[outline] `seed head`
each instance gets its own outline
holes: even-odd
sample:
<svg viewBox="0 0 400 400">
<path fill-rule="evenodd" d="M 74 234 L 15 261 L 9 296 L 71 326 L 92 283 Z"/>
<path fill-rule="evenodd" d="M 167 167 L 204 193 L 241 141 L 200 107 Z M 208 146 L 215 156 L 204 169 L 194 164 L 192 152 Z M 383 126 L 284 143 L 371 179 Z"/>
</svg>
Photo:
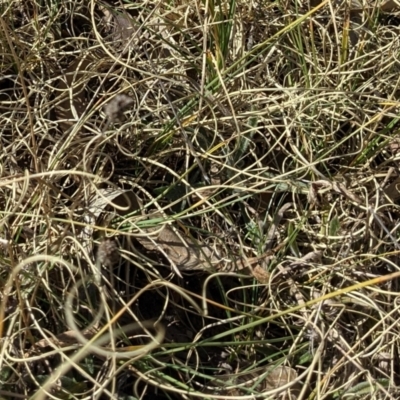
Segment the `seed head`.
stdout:
<svg viewBox="0 0 400 400">
<path fill-rule="evenodd" d="M 107 238 L 100 243 L 97 254 L 97 259 L 99 263 L 107 267 L 112 267 L 118 262 L 120 257 L 118 248 L 116 243 L 113 239 Z"/>
<path fill-rule="evenodd" d="M 130 97 L 124 94 L 119 94 L 113 98 L 110 102 L 103 107 L 103 109 L 108 118 L 110 122 L 121 121 L 123 120 L 123 112 L 129 107 L 133 104 L 134 100 Z"/>
</svg>

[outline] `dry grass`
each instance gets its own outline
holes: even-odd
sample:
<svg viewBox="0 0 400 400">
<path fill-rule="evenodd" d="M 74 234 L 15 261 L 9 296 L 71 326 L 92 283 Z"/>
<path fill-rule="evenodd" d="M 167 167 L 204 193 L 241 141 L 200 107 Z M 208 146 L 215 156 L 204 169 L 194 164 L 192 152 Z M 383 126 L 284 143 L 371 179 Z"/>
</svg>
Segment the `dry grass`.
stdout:
<svg viewBox="0 0 400 400">
<path fill-rule="evenodd" d="M 397 399 L 399 383 L 399 234 L 399 98 L 400 13 L 396 2 L 372 3 L 280 0 L 276 2 L 237 0 L 118 1 L 4 0 L 0 4 L 0 94 L 1 304 L 0 397 L 7 399 L 174 399 L 187 398 Z"/>
</svg>

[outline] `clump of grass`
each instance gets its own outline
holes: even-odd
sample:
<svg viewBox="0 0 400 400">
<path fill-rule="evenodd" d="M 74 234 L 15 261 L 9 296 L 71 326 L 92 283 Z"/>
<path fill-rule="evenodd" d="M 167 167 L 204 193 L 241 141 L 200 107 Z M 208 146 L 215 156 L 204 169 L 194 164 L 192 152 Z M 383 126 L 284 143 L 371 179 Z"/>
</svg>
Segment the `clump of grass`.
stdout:
<svg viewBox="0 0 400 400">
<path fill-rule="evenodd" d="M 396 5 L 389 2 L 370 5 L 348 3 L 278 1 L 274 3 L 237 1 L 111 2 L 24 1 L 8 0 L 2 3 L 0 21 L 1 217 L 0 395 L 7 398 L 85 398 L 136 399 L 156 395 L 165 398 L 280 397 L 302 399 L 397 398 L 398 379 L 397 357 L 399 342 L 397 306 L 398 262 L 398 55 L 400 48 Z"/>
</svg>

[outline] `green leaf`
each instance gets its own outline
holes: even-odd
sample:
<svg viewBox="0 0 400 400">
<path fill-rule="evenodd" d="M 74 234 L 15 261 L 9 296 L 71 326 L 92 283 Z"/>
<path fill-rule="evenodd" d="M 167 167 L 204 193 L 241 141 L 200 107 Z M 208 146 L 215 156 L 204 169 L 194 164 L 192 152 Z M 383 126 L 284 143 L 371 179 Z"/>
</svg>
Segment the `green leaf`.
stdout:
<svg viewBox="0 0 400 400">
<path fill-rule="evenodd" d="M 340 224 L 339 220 L 336 215 L 330 222 L 329 231 L 329 235 L 332 236 L 337 236 L 338 232 L 340 228 Z"/>
</svg>

